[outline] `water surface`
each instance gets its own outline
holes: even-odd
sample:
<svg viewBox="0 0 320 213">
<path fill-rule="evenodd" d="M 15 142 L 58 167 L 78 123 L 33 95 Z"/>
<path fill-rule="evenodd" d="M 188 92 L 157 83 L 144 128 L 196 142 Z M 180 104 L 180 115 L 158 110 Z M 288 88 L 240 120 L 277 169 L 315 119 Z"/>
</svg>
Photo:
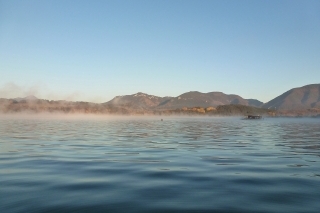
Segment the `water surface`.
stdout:
<svg viewBox="0 0 320 213">
<path fill-rule="evenodd" d="M 250 121 L 237 118 L 165 118 L 163 122 L 158 118 L 139 118 L 134 117 L 126 119 L 20 119 L 0 118 L 0 212 L 177 212 L 310 212 L 318 213 L 320 208 L 320 119 L 269 119 Z"/>
</svg>

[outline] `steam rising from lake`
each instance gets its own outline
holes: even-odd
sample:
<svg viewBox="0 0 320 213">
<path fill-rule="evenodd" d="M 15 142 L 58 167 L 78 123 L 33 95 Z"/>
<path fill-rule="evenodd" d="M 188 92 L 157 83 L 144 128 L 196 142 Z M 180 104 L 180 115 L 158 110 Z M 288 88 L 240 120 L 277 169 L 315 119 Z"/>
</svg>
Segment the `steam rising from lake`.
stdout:
<svg viewBox="0 0 320 213">
<path fill-rule="evenodd" d="M 108 101 L 108 98 L 107 98 L 100 96 L 92 95 L 94 96 L 87 97 L 87 95 L 82 92 L 76 91 L 69 91 L 65 93 L 57 92 L 59 91 L 54 91 L 51 89 L 45 84 L 41 82 L 36 83 L 31 85 L 23 86 L 17 84 L 13 82 L 9 82 L 0 87 L 0 98 L 9 98 L 7 99 L 13 98 L 31 96 L 37 96 L 35 97 L 40 98 L 44 97 L 46 99 L 51 100 L 55 100 L 78 101 L 84 101 L 84 100 L 95 103 L 100 103 Z"/>
<path fill-rule="evenodd" d="M 209 116 L 199 116 L 193 115 L 189 116 L 183 115 L 166 115 L 162 116 L 154 115 L 119 115 L 99 114 L 95 114 L 73 113 L 37 113 L 29 113 L 23 112 L 21 113 L 14 113 L 0 114 L 0 119 L 30 119 L 53 120 L 130 120 L 135 119 L 135 120 L 139 119 L 144 120 L 157 120 L 161 121 L 161 119 L 165 120 L 169 119 L 171 120 L 177 118 L 186 118 L 186 119 L 191 117 L 194 118 L 212 118 L 210 119 L 216 118 L 220 118 L 223 116 L 215 116 L 217 117 Z M 239 119 L 239 117 L 234 117 L 228 116 L 229 119 Z"/>
</svg>

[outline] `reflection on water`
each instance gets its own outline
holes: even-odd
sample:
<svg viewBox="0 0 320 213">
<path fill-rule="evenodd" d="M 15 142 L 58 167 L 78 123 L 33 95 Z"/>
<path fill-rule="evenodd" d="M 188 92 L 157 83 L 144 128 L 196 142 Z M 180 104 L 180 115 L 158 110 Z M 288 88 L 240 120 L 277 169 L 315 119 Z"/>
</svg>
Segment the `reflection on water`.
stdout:
<svg viewBox="0 0 320 213">
<path fill-rule="evenodd" d="M 267 119 L 255 121 L 248 121 L 235 118 L 165 118 L 163 122 L 156 118 L 141 119 L 133 118 L 130 119 L 88 120 L 0 119 L 0 212 L 171 212 L 187 211 L 212 212 L 320 212 L 320 119 Z"/>
</svg>

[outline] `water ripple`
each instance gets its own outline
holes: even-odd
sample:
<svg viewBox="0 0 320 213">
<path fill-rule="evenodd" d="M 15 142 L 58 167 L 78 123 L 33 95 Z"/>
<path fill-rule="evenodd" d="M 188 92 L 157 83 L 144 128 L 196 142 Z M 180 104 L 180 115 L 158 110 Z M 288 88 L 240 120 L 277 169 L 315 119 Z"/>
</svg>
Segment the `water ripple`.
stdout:
<svg viewBox="0 0 320 213">
<path fill-rule="evenodd" d="M 8 119 L 0 120 L 0 212 L 175 212 L 305 212 L 318 213 L 320 208 L 320 119 L 267 119 L 251 122 L 233 118 L 166 118 L 162 123 L 156 118 L 131 118 L 129 119 L 84 120 Z"/>
</svg>

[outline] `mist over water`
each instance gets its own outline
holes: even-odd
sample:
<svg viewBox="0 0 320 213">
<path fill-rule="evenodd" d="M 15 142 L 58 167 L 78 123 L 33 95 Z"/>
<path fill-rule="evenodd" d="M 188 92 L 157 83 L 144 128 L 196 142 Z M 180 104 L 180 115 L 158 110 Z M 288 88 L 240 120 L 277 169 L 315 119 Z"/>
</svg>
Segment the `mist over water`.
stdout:
<svg viewBox="0 0 320 213">
<path fill-rule="evenodd" d="M 261 120 L 247 121 L 234 118 L 163 117 L 163 121 L 158 117 L 62 117 L 17 117 L 1 116 L 0 124 L 0 212 L 169 212 L 311 212 L 318 213 L 320 208 L 320 119 L 273 118 Z"/>
</svg>

